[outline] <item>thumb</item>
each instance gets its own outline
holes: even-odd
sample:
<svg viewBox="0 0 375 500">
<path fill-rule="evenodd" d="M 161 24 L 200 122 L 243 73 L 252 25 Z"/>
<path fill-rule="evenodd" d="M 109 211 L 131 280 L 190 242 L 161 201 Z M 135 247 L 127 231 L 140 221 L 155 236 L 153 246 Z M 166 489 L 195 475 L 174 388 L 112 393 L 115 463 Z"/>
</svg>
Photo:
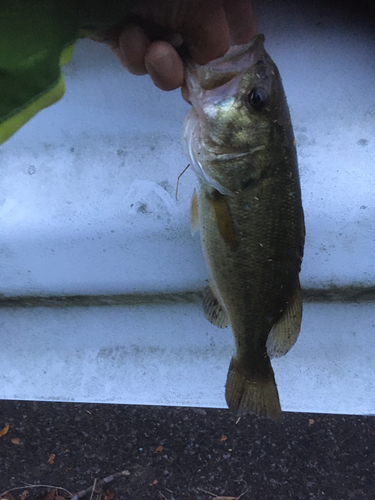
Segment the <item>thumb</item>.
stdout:
<svg viewBox="0 0 375 500">
<path fill-rule="evenodd" d="M 218 7 L 217 2 L 209 2 L 204 5 L 195 16 L 191 18 L 187 17 L 186 21 L 183 27 L 183 37 L 185 41 L 185 45 L 191 58 L 197 63 L 203 65 L 214 59 L 223 56 L 229 48 L 230 42 L 230 33 L 224 9 L 222 5 Z"/>
</svg>

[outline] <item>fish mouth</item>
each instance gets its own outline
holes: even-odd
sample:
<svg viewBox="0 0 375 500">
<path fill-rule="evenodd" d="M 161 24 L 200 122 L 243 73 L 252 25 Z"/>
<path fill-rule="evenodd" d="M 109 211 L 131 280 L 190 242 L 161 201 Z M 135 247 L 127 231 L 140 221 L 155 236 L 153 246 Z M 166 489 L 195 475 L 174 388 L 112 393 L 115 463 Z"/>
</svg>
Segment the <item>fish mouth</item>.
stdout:
<svg viewBox="0 0 375 500">
<path fill-rule="evenodd" d="M 221 74 L 222 76 L 227 75 L 228 81 L 231 75 L 235 76 L 237 74 L 241 71 L 250 67 L 256 62 L 259 50 L 264 51 L 264 44 L 265 38 L 263 34 L 258 34 L 251 39 L 247 44 L 237 45 L 232 45 L 224 56 L 213 60 L 204 66 L 200 66 L 200 68 L 204 68 L 204 72 L 210 73 L 210 71 Z M 210 74 L 208 74 L 206 78 L 209 78 Z M 202 85 L 205 82 L 201 82 Z"/>
<path fill-rule="evenodd" d="M 182 96 L 186 101 L 194 106 L 197 104 L 197 98 L 202 92 L 214 90 L 226 85 L 225 93 L 228 95 L 230 91 L 227 84 L 240 75 L 256 62 L 258 56 L 264 52 L 264 44 L 265 38 L 263 34 L 258 34 L 248 43 L 244 45 L 235 45 L 231 46 L 225 55 L 210 62 L 203 66 L 188 60 L 185 66 L 186 80 L 182 88 Z"/>
</svg>

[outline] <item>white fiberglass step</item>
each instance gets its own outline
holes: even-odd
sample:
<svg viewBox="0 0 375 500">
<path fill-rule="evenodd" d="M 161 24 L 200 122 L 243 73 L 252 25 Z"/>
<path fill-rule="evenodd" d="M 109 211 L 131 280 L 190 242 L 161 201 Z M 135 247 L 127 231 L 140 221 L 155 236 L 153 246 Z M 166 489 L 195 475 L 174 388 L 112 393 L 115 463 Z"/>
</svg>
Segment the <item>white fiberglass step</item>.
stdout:
<svg viewBox="0 0 375 500">
<path fill-rule="evenodd" d="M 199 305 L 192 303 L 182 304 L 52 308 L 1 308 L 0 353 L 0 399 L 15 399 L 190 406 L 225 407 L 224 386 L 234 343 L 230 328 L 221 331 L 206 321 Z M 301 334 L 296 344 L 286 356 L 272 361 L 282 406 L 285 411 L 295 411 L 364 414 L 375 414 L 375 305 L 370 303 L 354 304 L 318 304 L 306 303 L 304 309 L 304 316 Z"/>
</svg>

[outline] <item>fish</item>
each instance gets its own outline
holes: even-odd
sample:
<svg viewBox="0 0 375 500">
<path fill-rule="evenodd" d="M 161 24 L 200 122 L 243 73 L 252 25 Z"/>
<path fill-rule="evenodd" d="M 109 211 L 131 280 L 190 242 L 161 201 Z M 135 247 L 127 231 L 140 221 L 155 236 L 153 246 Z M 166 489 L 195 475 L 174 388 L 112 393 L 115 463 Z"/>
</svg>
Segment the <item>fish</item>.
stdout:
<svg viewBox="0 0 375 500">
<path fill-rule="evenodd" d="M 238 417 L 249 412 L 279 420 L 282 414 L 279 396 L 270 359 L 285 355 L 295 343 L 300 332 L 302 317 L 302 302 L 299 276 L 303 254 L 305 230 L 296 147 L 290 115 L 280 74 L 275 64 L 264 48 L 265 37 L 261 34 L 255 36 L 248 44 L 232 46 L 224 56 L 202 66 L 188 60 L 185 65 L 185 97 L 192 106 L 184 125 L 185 152 L 198 179 L 191 203 L 192 231 L 200 230 L 201 242 L 209 273 L 208 285 L 203 295 L 203 309 L 205 317 L 212 323 L 221 328 L 231 325 L 235 341 L 235 352 L 230 362 L 225 389 L 226 404 Z"/>
</svg>

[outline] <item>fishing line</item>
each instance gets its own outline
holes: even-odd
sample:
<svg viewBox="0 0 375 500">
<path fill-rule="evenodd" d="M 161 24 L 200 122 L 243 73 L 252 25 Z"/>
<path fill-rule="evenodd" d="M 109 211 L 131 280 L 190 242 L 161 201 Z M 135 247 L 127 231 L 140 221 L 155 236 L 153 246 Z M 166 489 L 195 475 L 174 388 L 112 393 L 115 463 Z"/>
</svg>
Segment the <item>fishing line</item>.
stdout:
<svg viewBox="0 0 375 500">
<path fill-rule="evenodd" d="M 178 202 L 178 196 L 177 198 L 178 193 L 179 181 L 181 177 L 186 171 L 190 166 L 190 164 L 188 164 L 185 168 L 180 174 L 177 179 L 176 189 L 175 196 L 175 197 Z"/>
</svg>

